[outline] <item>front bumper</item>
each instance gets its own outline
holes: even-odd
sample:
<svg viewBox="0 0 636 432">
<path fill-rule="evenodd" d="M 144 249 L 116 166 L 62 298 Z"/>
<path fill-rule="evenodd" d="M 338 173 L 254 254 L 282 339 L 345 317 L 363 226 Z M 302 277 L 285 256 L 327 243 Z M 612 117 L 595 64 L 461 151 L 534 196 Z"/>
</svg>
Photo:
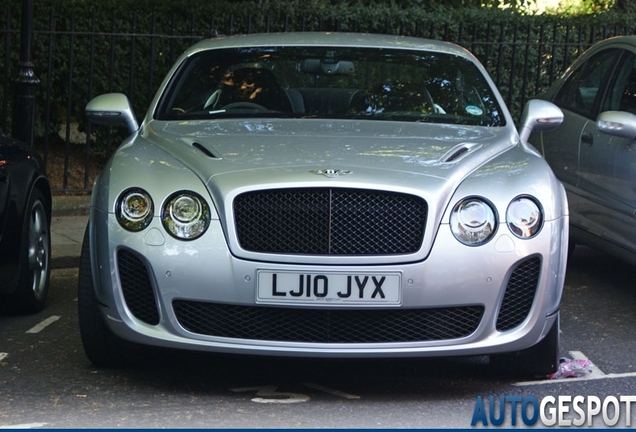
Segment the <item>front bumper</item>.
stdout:
<svg viewBox="0 0 636 432">
<path fill-rule="evenodd" d="M 213 224 L 203 237 L 193 242 L 181 242 L 162 234 L 158 225 L 138 234 L 122 231 L 112 215 L 93 209 L 91 213 L 91 256 L 97 297 L 108 325 L 114 333 L 125 339 L 142 344 L 181 349 L 248 354 L 320 357 L 387 357 L 481 355 L 517 351 L 533 346 L 542 339 L 556 321 L 564 279 L 567 244 L 567 218 L 547 222 L 538 236 L 530 240 L 518 240 L 502 229 L 491 242 L 480 247 L 466 247 L 457 242 L 444 224 L 438 231 L 434 247 L 426 260 L 419 262 L 365 266 L 339 266 L 284 264 L 241 260 L 230 254 L 220 224 Z M 364 272 L 399 274 L 401 285 L 400 304 L 363 306 L 259 304 L 256 298 L 257 273 L 261 271 L 358 274 Z"/>
</svg>

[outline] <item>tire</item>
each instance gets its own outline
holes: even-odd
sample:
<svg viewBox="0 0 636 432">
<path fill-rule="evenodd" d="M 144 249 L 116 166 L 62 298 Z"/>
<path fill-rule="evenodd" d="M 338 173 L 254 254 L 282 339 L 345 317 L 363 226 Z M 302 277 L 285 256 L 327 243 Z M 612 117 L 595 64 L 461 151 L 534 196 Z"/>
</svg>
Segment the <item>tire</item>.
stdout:
<svg viewBox="0 0 636 432">
<path fill-rule="evenodd" d="M 556 320 L 549 332 L 538 344 L 525 350 L 514 353 L 494 355 L 490 358 L 491 365 L 499 372 L 506 374 L 522 376 L 547 376 L 557 371 L 559 363 L 560 325 L 560 311 Z"/>
<path fill-rule="evenodd" d="M 567 263 L 569 264 L 572 260 L 576 247 L 577 243 L 573 240 L 571 238 L 568 242 L 568 250 Z"/>
<path fill-rule="evenodd" d="M 51 245 L 50 216 L 47 212 L 43 193 L 38 189 L 34 189 L 31 193 L 25 212 L 21 237 L 19 278 L 17 288 L 14 294 L 15 307 L 18 312 L 27 314 L 40 312 L 44 307 L 49 291 L 51 267 Z"/>
<path fill-rule="evenodd" d="M 101 313 L 95 293 L 91 263 L 90 251 L 89 224 L 85 231 L 80 258 L 78 281 L 78 316 L 81 340 L 86 356 L 96 366 L 106 368 L 117 368 L 137 365 L 139 361 L 138 350 L 137 346 L 122 339 L 113 333 L 107 326 Z"/>
</svg>

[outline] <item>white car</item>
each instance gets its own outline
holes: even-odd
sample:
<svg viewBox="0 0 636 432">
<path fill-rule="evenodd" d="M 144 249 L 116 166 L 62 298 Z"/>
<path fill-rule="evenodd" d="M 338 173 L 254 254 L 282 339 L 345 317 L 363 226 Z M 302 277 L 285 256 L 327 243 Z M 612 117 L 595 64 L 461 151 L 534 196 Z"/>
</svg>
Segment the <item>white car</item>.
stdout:
<svg viewBox="0 0 636 432">
<path fill-rule="evenodd" d="M 389 357 L 491 355 L 526 374 L 549 374 L 557 368 L 559 313 L 567 257 L 568 211 L 564 189 L 539 153 L 526 143 L 531 131 L 554 129 L 562 120 L 562 112 L 548 101 L 529 101 L 519 132 L 487 72 L 469 52 L 453 44 L 413 38 L 355 34 L 288 33 L 221 37 L 200 42 L 186 51 L 168 73 L 140 124 L 135 117 L 127 98 L 121 94 L 101 95 L 87 104 L 88 117 L 99 123 L 124 125 L 131 134 L 118 148 L 95 183 L 80 268 L 79 319 L 84 348 L 92 363 L 105 366 L 127 363 L 130 344 L 216 352 L 278 356 L 331 357 Z"/>
</svg>

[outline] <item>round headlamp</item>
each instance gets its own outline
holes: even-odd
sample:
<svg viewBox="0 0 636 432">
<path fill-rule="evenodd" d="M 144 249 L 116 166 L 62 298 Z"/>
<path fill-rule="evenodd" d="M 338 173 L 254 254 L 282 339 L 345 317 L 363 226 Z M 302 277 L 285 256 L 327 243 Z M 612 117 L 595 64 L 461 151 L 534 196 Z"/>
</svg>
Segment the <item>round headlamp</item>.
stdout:
<svg viewBox="0 0 636 432">
<path fill-rule="evenodd" d="M 538 204 L 532 199 L 528 197 L 518 197 L 510 203 L 506 214 L 507 224 L 511 232 L 517 237 L 526 239 L 534 237 L 541 229 L 543 222 L 543 216 L 542 211 Z"/>
<path fill-rule="evenodd" d="M 149 194 L 144 190 L 140 188 L 131 188 L 124 191 L 119 197 L 116 204 L 115 214 L 119 223 L 124 229 L 135 232 L 145 229 L 151 222 L 154 212 L 154 207 L 153 202 Z"/>
<path fill-rule="evenodd" d="M 484 200 L 476 197 L 472 197 L 460 201 L 453 209 L 450 219 L 451 229 L 453 234 L 457 240 L 466 245 L 475 246 L 483 244 L 490 240 L 495 233 L 496 225 L 496 217 L 491 205 Z"/>
<path fill-rule="evenodd" d="M 203 198 L 194 192 L 186 191 L 180 191 L 170 196 L 165 203 L 162 213 L 162 222 L 164 227 L 173 237 L 184 240 L 193 240 L 204 234 L 208 227 L 211 219 L 209 207 Z"/>
</svg>

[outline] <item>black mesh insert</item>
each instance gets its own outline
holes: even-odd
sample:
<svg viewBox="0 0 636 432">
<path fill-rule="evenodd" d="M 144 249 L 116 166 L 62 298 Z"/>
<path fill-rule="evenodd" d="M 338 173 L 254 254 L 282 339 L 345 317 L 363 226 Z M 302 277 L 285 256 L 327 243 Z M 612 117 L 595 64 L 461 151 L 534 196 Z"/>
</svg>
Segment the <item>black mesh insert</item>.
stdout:
<svg viewBox="0 0 636 432">
<path fill-rule="evenodd" d="M 511 329 L 522 323 L 528 315 L 533 304 L 540 274 L 541 264 L 541 259 L 538 257 L 533 257 L 520 263 L 510 277 L 502 303 L 496 326 L 497 330 L 502 331 Z"/>
<path fill-rule="evenodd" d="M 372 255 L 405 254 L 417 252 L 422 245 L 427 213 L 427 206 L 424 200 L 414 195 L 374 190 L 323 188 L 294 188 L 286 189 L 257 191 L 245 193 L 236 197 L 233 203 L 238 240 L 243 249 L 254 252 L 320 255 Z"/>
<path fill-rule="evenodd" d="M 178 321 L 186 330 L 199 334 L 240 339 L 294 342 L 335 343 L 372 343 L 409 342 L 452 339 L 468 336 L 475 331 L 479 324 L 483 314 L 483 306 L 472 306 L 430 309 L 403 309 L 363 310 L 315 309 L 228 305 L 194 301 L 174 300 L 173 305 Z"/>
<path fill-rule="evenodd" d="M 123 249 L 118 251 L 117 256 L 118 267 L 120 279 L 125 301 L 128 308 L 137 319 L 151 325 L 155 325 L 159 323 L 159 314 L 153 289 L 148 271 L 145 265 L 137 255 L 130 251 Z"/>
</svg>

